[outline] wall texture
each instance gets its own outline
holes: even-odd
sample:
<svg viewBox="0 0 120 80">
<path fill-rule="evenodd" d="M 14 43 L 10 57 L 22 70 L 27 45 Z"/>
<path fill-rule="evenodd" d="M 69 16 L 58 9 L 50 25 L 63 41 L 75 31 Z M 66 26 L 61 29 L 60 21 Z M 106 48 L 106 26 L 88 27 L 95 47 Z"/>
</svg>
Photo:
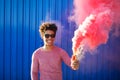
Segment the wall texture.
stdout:
<svg viewBox="0 0 120 80">
<path fill-rule="evenodd" d="M 68 17 L 71 13 L 73 8 L 73 0 L 0 0 L 0 53 L 1 54 L 0 59 L 0 80 L 30 80 L 30 73 L 31 57 L 34 50 L 43 45 L 42 39 L 40 38 L 38 30 L 41 23 L 47 21 L 55 21 L 58 26 L 59 30 L 57 35 L 55 44 L 61 47 L 67 51 L 70 57 L 72 54 L 72 42 L 71 40 L 73 36 L 74 32 L 76 28 L 74 23 L 68 21 Z M 97 54 L 90 54 L 89 52 L 85 54 L 85 58 L 81 61 L 80 68 L 79 70 L 75 71 L 72 70 L 67 66 L 63 63 L 62 67 L 63 71 L 63 80 L 119 80 L 120 78 L 120 58 L 119 60 L 120 54 L 120 36 L 116 37 L 115 37 L 110 34 L 110 37 L 107 43 L 107 44 L 99 46 L 96 52 L 95 53 Z"/>
</svg>

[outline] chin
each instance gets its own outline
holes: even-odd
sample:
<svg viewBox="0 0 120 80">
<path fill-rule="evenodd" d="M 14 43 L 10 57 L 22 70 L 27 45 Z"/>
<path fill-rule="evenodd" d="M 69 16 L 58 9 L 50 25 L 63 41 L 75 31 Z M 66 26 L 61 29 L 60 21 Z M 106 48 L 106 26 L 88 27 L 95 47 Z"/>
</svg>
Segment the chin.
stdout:
<svg viewBox="0 0 120 80">
<path fill-rule="evenodd" d="M 47 46 L 53 46 L 53 44 L 47 44 Z"/>
</svg>

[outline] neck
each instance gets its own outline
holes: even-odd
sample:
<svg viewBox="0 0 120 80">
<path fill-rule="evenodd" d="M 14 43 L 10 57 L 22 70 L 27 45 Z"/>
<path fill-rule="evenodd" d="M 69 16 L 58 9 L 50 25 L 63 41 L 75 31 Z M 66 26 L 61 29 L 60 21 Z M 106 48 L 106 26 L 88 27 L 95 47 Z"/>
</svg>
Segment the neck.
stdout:
<svg viewBox="0 0 120 80">
<path fill-rule="evenodd" d="M 45 45 L 43 46 L 44 50 L 48 50 L 46 51 L 52 50 L 54 46 L 51 46 Z"/>
</svg>

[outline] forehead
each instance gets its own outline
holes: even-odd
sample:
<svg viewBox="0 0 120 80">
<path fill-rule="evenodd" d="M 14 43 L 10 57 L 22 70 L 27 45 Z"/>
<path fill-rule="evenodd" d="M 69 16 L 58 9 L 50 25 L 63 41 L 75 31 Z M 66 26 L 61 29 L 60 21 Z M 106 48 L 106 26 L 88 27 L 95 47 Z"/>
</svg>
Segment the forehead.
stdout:
<svg viewBox="0 0 120 80">
<path fill-rule="evenodd" d="M 54 34 L 54 31 L 50 30 L 46 30 L 45 33 L 46 34 Z"/>
</svg>

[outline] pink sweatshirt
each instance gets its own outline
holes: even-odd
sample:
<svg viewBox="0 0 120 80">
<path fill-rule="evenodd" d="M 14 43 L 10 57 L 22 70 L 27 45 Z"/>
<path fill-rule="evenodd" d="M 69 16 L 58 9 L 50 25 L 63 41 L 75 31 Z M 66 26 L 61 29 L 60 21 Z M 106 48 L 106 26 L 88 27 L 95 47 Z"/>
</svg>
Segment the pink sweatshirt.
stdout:
<svg viewBox="0 0 120 80">
<path fill-rule="evenodd" d="M 40 72 L 40 80 L 62 80 L 62 69 L 61 67 L 62 61 L 69 66 L 70 66 L 71 60 L 70 62 L 70 58 L 66 52 L 62 49 L 55 46 L 52 51 L 43 51 L 42 48 L 37 49 L 33 54 L 32 57 L 31 72 L 31 76 L 32 80 L 38 80 L 38 72 Z"/>
</svg>

